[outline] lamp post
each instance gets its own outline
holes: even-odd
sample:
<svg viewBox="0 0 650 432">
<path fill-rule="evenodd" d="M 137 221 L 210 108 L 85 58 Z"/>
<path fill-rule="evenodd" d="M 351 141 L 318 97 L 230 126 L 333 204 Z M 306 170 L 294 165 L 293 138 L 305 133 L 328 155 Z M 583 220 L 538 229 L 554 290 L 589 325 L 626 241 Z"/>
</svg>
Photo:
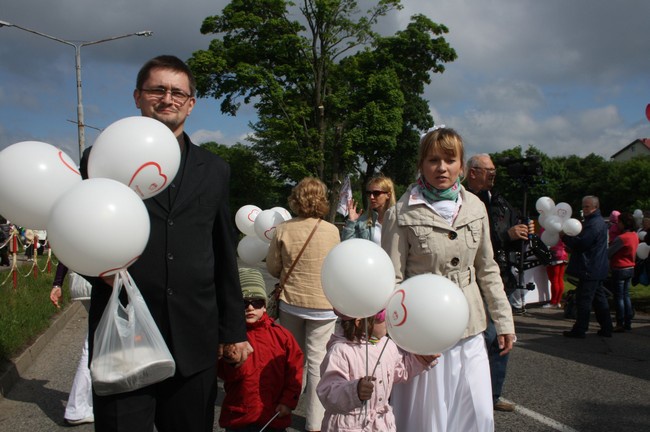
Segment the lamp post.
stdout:
<svg viewBox="0 0 650 432">
<path fill-rule="evenodd" d="M 22 30 L 71 46 L 75 49 L 75 62 L 76 72 L 77 94 L 77 118 L 78 132 L 79 158 L 81 159 L 85 145 L 84 114 L 82 100 L 81 60 L 81 48 L 84 46 L 95 45 L 101 43 L 134 36 L 150 36 L 154 33 L 151 31 L 141 31 L 107 38 L 94 41 L 75 42 L 55 37 L 38 31 L 0 20 L 0 27 L 13 27 Z"/>
</svg>

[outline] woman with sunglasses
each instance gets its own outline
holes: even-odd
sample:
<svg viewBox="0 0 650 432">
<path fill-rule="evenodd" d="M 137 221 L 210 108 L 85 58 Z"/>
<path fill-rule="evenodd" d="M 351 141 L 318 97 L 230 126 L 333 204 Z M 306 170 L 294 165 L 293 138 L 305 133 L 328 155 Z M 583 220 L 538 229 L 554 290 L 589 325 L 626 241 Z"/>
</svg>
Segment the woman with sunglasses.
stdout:
<svg viewBox="0 0 650 432">
<path fill-rule="evenodd" d="M 341 232 L 341 240 L 345 240 L 353 238 L 359 238 L 373 241 L 378 244 L 381 244 L 381 229 L 385 212 L 395 204 L 395 199 L 394 184 L 390 178 L 382 176 L 378 176 L 371 179 L 368 183 L 365 193 L 368 198 L 370 210 L 364 214 L 363 210 L 357 212 L 357 206 L 353 198 L 348 203 L 348 217 L 345 224 Z"/>
<path fill-rule="evenodd" d="M 428 432 L 465 431 L 494 431 L 493 407 L 489 363 L 483 333 L 487 326 L 485 304 L 495 324 L 498 342 L 504 356 L 511 350 L 515 337 L 511 308 L 505 294 L 498 266 L 493 258 L 488 217 L 485 207 L 478 197 L 466 191 L 460 182 L 464 166 L 464 149 L 461 137 L 452 129 L 442 127 L 430 130 L 421 137 L 418 164 L 419 178 L 385 215 L 382 237 L 382 246 L 392 259 L 398 284 L 415 275 L 430 273 L 444 276 L 456 283 L 467 299 L 469 310 L 468 324 L 462 337 L 455 345 L 443 352 L 436 367 L 403 384 L 395 385 L 391 401 L 395 412 L 397 430 Z"/>
</svg>

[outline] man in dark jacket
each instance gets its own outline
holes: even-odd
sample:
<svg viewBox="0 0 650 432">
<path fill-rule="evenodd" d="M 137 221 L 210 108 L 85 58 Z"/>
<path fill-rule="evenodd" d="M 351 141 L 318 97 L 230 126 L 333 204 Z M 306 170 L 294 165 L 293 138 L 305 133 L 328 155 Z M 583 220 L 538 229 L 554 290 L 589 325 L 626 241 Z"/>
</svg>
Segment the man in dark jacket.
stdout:
<svg viewBox="0 0 650 432">
<path fill-rule="evenodd" d="M 242 364 L 253 349 L 247 341 L 243 301 L 236 260 L 236 248 L 228 202 L 230 168 L 224 160 L 191 142 L 184 130 L 185 122 L 195 104 L 195 81 L 189 68 L 175 56 L 159 56 L 147 62 L 139 72 L 133 97 L 142 115 L 161 121 L 176 135 L 181 151 L 181 160 L 177 175 L 165 191 L 144 201 L 151 222 L 151 233 L 147 246 L 137 261 L 128 268 L 176 362 L 176 375 L 158 383 L 130 392 L 104 396 L 94 395 L 93 400 L 96 431 L 141 432 L 156 429 L 160 432 L 186 431 L 201 432 L 213 430 L 216 395 L 216 367 L 219 356 L 236 365 Z M 91 278 L 93 283 L 89 321 L 89 342 L 92 357 L 94 334 L 112 292 L 111 288 L 99 278 Z M 88 148 L 81 162 L 82 175 L 87 176 L 87 162 L 92 150 Z"/>
<path fill-rule="evenodd" d="M 562 332 L 565 337 L 585 339 L 589 323 L 592 304 L 595 310 L 596 318 L 601 328 L 598 332 L 599 336 L 611 337 L 613 328 L 608 303 L 603 284 L 608 272 L 608 261 L 607 248 L 608 228 L 602 217 L 599 207 L 599 199 L 595 196 L 585 196 L 582 200 L 582 208 L 584 220 L 581 233 L 574 237 L 562 235 L 562 239 L 570 253 L 570 258 L 565 274 L 578 278 L 579 282 L 576 288 L 576 321 L 571 331 Z"/>
<path fill-rule="evenodd" d="M 520 223 L 517 213 L 504 197 L 493 190 L 496 174 L 496 167 L 488 154 L 479 154 L 470 158 L 467 163 L 467 189 L 477 195 L 486 206 L 490 227 L 490 235 L 495 258 L 500 269 L 505 291 L 509 298 L 517 288 L 518 282 L 512 272 L 511 264 L 508 260 L 508 254 L 521 250 L 521 242 L 528 239 L 528 234 L 534 232 L 534 226 Z M 490 367 L 494 409 L 498 411 L 513 412 L 516 405 L 500 399 L 503 385 L 505 380 L 509 354 L 502 355 L 498 343 L 496 330 L 493 321 L 489 319 L 487 328 L 484 334 L 487 348 Z M 513 308 L 513 313 L 525 313 L 525 308 Z"/>
</svg>

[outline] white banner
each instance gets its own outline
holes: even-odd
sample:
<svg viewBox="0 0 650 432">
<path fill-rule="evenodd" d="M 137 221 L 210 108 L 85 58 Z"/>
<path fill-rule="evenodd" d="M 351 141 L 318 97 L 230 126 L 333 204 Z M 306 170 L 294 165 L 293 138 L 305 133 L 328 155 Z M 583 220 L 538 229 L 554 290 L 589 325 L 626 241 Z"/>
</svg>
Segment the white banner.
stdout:
<svg viewBox="0 0 650 432">
<path fill-rule="evenodd" d="M 339 203 L 336 211 L 344 216 L 348 216 L 348 203 L 352 198 L 352 193 L 349 176 L 346 176 L 340 191 L 339 196 Z"/>
</svg>

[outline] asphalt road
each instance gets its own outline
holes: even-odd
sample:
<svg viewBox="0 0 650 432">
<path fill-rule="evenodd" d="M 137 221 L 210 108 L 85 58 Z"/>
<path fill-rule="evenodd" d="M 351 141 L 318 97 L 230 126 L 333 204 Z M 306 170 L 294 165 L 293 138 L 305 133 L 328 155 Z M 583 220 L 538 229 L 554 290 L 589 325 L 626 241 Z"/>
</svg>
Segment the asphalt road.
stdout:
<svg viewBox="0 0 650 432">
<path fill-rule="evenodd" d="M 591 432 L 596 431 L 650 431 L 650 315 L 637 314 L 632 331 L 609 338 L 597 337 L 595 325 L 585 340 L 566 339 L 561 335 L 561 331 L 569 328 L 572 322 L 563 318 L 561 310 L 530 309 L 526 316 L 516 317 L 518 341 L 511 357 L 503 397 L 517 404 L 517 410 L 513 413 L 495 412 L 496 431 L 567 431 Z M 85 335 L 87 320 L 85 310 L 81 307 L 68 324 L 55 334 L 28 370 L 22 373 L 19 381 L 0 402 L 0 432 L 20 432 L 69 431 L 63 422 L 63 412 Z M 294 426 L 289 431 L 302 431 L 305 425 L 300 406 L 294 415 Z M 74 427 L 79 432 L 94 430 L 92 424 Z M 215 425 L 215 431 L 222 430 Z"/>
</svg>

